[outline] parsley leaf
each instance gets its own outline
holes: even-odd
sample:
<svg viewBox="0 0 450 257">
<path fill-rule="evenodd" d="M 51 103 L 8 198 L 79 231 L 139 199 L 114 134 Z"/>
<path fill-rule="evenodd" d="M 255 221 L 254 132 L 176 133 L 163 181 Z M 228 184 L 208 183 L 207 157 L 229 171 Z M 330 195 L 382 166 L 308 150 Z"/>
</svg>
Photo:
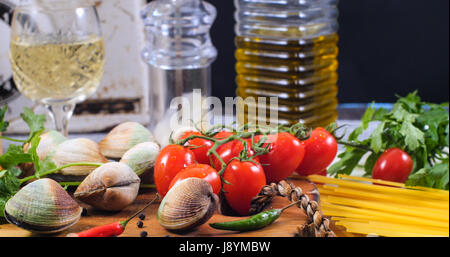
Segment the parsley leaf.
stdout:
<svg viewBox="0 0 450 257">
<path fill-rule="evenodd" d="M 24 107 L 24 112 L 20 115 L 22 119 L 23 119 L 30 129 L 30 134 L 27 141 L 29 141 L 37 134 L 45 130 L 44 124 L 45 126 L 46 119 L 45 115 L 37 115 L 30 109 L 26 107 L 25 109 Z"/>
<path fill-rule="evenodd" d="M 374 167 L 376 162 L 381 154 L 382 153 L 373 153 L 371 154 L 370 154 L 366 161 L 364 166 L 365 174 L 366 176 L 370 176 L 372 173 L 373 167 Z"/>
<path fill-rule="evenodd" d="M 370 145 L 372 149 L 373 149 L 375 153 L 379 153 L 381 150 L 383 146 L 382 137 L 386 123 L 387 122 L 382 122 L 375 130 L 372 135 L 371 137 L 371 141 Z"/>
<path fill-rule="evenodd" d="M 346 145 L 346 151 L 338 156 L 339 160 L 330 167 L 330 174 L 350 174 L 366 153 L 371 153 L 363 165 L 366 175 L 370 175 L 378 157 L 386 150 L 392 148 L 400 148 L 407 152 L 414 161 L 414 167 L 408 181 L 409 184 L 444 189 L 448 189 L 449 173 L 448 151 L 449 141 L 449 113 L 445 108 L 448 104 L 437 104 L 422 102 L 416 90 L 405 97 L 400 97 L 390 111 L 383 109 L 373 110 L 373 104 L 368 108 L 362 119 L 360 127 L 356 128 L 349 136 L 348 141 L 340 140 L 340 143 Z M 361 141 L 357 138 L 369 127 L 369 123 L 374 121 L 381 122 L 368 138 Z"/>
<path fill-rule="evenodd" d="M 404 137 L 404 141 L 409 150 L 412 151 L 416 150 L 420 145 L 424 143 L 424 133 L 410 122 L 409 121 L 405 121 L 402 125 L 400 130 L 400 134 Z"/>
<path fill-rule="evenodd" d="M 3 216 L 4 210 L 5 205 L 7 201 L 19 191 L 20 185 L 20 181 L 13 173 L 8 170 L 4 170 L 0 171 L 0 216 Z"/>
<path fill-rule="evenodd" d="M 23 148 L 22 146 L 16 145 L 10 144 L 6 153 L 0 156 L 0 164 L 3 168 L 8 169 L 11 167 L 13 167 L 23 163 L 31 162 L 32 158 L 30 154 L 26 153 L 24 153 Z"/>
<path fill-rule="evenodd" d="M 328 173 L 332 175 L 341 174 L 345 174 L 350 175 L 358 164 L 361 159 L 366 153 L 366 152 L 360 149 L 351 148 L 337 156 L 341 159 L 328 168 Z"/>
<path fill-rule="evenodd" d="M 40 136 L 41 132 L 40 132 L 31 138 L 30 143 L 31 146 L 28 151 L 31 157 L 31 160 L 33 163 L 36 171 L 40 171 L 41 170 L 39 158 L 37 152 L 37 148 L 39 144 L 40 140 Z"/>
<path fill-rule="evenodd" d="M 412 186 L 424 186 L 431 187 L 449 190 L 449 163 L 448 159 L 443 162 L 430 167 L 420 169 L 419 171 L 411 175 L 405 185 Z"/>
<path fill-rule="evenodd" d="M 372 105 L 368 107 L 361 120 L 361 125 L 352 132 L 349 136 L 349 140 L 356 140 L 362 133 L 362 132 L 368 128 L 370 122 L 371 122 L 376 110 L 377 109 L 373 108 L 373 102 Z"/>
</svg>

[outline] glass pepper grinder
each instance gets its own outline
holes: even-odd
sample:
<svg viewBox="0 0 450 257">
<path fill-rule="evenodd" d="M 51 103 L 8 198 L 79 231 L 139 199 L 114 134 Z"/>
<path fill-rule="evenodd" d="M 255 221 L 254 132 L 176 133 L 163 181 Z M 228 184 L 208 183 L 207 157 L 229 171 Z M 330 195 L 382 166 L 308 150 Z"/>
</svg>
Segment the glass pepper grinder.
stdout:
<svg viewBox="0 0 450 257">
<path fill-rule="evenodd" d="M 216 17 L 216 8 L 203 0 L 154 0 L 148 4 L 142 12 L 142 19 L 144 20 L 146 37 L 146 47 L 142 53 L 143 60 L 150 65 L 151 90 L 150 99 L 152 108 L 151 115 L 151 127 L 163 146 L 168 140 L 169 134 L 177 125 L 184 124 L 188 121 L 192 123 L 201 122 L 204 109 L 198 110 L 204 98 L 210 95 L 211 89 L 211 65 L 217 56 L 217 51 L 210 39 L 209 31 Z"/>
</svg>

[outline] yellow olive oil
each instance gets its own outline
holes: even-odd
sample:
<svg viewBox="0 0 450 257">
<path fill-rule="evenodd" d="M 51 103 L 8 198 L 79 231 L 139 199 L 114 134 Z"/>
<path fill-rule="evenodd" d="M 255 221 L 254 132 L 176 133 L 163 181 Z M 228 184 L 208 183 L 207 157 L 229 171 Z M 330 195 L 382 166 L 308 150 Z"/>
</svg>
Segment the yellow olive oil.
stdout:
<svg viewBox="0 0 450 257">
<path fill-rule="evenodd" d="M 257 37 L 237 36 L 236 41 L 236 56 L 237 62 L 236 66 L 237 76 L 236 81 L 238 86 L 237 95 L 243 98 L 252 97 L 278 97 L 278 123 L 288 125 L 300 122 L 312 127 L 319 126 L 326 126 L 337 119 L 337 87 L 338 49 L 337 44 L 339 36 L 335 33 L 326 35 L 320 36 L 309 39 L 295 39 L 291 37 L 285 40 L 275 37 Z M 244 120 L 248 121 L 250 117 L 244 112 Z"/>
</svg>

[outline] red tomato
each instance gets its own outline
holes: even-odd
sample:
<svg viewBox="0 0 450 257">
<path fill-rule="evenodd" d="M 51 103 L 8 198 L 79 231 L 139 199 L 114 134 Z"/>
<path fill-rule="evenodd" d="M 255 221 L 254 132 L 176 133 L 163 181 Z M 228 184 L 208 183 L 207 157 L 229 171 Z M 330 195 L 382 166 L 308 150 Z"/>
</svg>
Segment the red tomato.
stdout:
<svg viewBox="0 0 450 257">
<path fill-rule="evenodd" d="M 170 145 L 161 150 L 155 162 L 154 171 L 154 178 L 157 189 L 160 195 L 163 196 L 168 192 L 169 186 L 171 182 L 178 172 L 190 165 L 195 163 L 195 157 L 194 153 L 190 150 L 182 146 L 178 145 Z"/>
<path fill-rule="evenodd" d="M 227 138 L 233 135 L 234 134 L 233 132 L 225 131 L 221 131 L 217 133 L 214 137 L 217 139 L 218 139 L 222 140 Z"/>
<path fill-rule="evenodd" d="M 270 152 L 264 155 L 259 156 L 259 160 L 264 169 L 267 181 L 267 183 L 276 183 L 289 177 L 301 163 L 305 154 L 305 148 L 301 141 L 289 133 L 285 132 L 276 134 L 268 135 L 267 143 L 270 143 Z M 258 142 L 262 136 L 258 136 L 257 138 Z"/>
<path fill-rule="evenodd" d="M 235 157 L 239 157 L 240 153 L 243 151 L 244 147 L 243 143 L 239 140 L 234 140 L 230 142 L 225 144 L 218 147 L 217 151 L 216 151 L 223 161 L 227 164 L 231 161 L 231 159 Z M 218 158 L 214 155 L 210 155 L 213 157 L 211 157 L 213 161 L 213 166 L 216 170 L 220 171 L 222 168 L 222 164 Z M 247 147 L 248 155 L 251 156 L 255 153 L 254 152 L 251 147 L 251 140 L 251 139 L 244 140 L 247 142 Z"/>
<path fill-rule="evenodd" d="M 374 166 L 372 173 L 372 178 L 376 179 L 380 179 L 394 182 L 405 183 L 409 176 L 413 168 L 413 161 L 411 157 L 407 153 L 402 150 L 398 148 L 392 148 L 385 151 L 378 159 Z"/>
<path fill-rule="evenodd" d="M 219 175 L 215 169 L 208 165 L 204 164 L 192 164 L 179 172 L 173 179 L 169 186 L 169 190 L 177 183 L 185 179 L 194 177 L 203 179 L 210 183 L 212 187 L 214 193 L 218 195 L 220 192 L 222 184 L 221 179 Z"/>
<path fill-rule="evenodd" d="M 326 169 L 322 171 L 316 174 L 316 175 L 327 176 L 327 170 Z"/>
<path fill-rule="evenodd" d="M 303 160 L 298 167 L 296 171 L 299 175 L 304 176 L 315 174 L 322 171 L 328 167 L 332 163 L 336 156 L 338 149 L 338 145 L 336 140 L 334 136 L 330 133 L 324 129 L 319 127 L 314 130 L 311 134 L 310 138 L 302 142 L 305 144 L 305 155 Z"/>
<path fill-rule="evenodd" d="M 248 215 L 250 208 L 251 201 L 260 191 L 266 184 L 266 179 L 262 165 L 246 161 L 242 162 L 238 160 L 233 160 L 227 167 L 222 178 L 231 184 L 224 183 L 223 186 L 225 198 L 232 209 L 241 215 Z"/>
<path fill-rule="evenodd" d="M 194 147 L 190 148 L 195 155 L 195 158 L 198 163 L 205 164 L 210 164 L 209 158 L 207 155 L 208 152 L 214 144 L 214 142 L 206 139 L 197 138 L 190 140 L 185 144 Z M 180 139 L 184 139 L 192 135 L 194 135 L 201 136 L 202 134 L 198 132 L 189 131 L 184 134 Z"/>
</svg>

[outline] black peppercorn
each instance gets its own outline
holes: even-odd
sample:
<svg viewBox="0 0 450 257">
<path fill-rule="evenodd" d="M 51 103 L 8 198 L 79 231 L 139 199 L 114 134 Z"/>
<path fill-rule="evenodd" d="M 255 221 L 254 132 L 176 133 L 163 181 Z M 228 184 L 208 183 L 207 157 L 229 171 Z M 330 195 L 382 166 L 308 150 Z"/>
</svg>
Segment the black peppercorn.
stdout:
<svg viewBox="0 0 450 257">
<path fill-rule="evenodd" d="M 145 220 L 146 216 L 144 213 L 142 213 L 139 215 L 139 219 L 144 220 Z"/>
<path fill-rule="evenodd" d="M 137 224 L 138 227 L 141 228 L 142 228 L 144 224 L 143 223 L 142 221 L 138 221 Z"/>
<path fill-rule="evenodd" d="M 141 237 L 147 237 L 148 233 L 146 231 L 142 231 L 140 234 Z"/>
</svg>

